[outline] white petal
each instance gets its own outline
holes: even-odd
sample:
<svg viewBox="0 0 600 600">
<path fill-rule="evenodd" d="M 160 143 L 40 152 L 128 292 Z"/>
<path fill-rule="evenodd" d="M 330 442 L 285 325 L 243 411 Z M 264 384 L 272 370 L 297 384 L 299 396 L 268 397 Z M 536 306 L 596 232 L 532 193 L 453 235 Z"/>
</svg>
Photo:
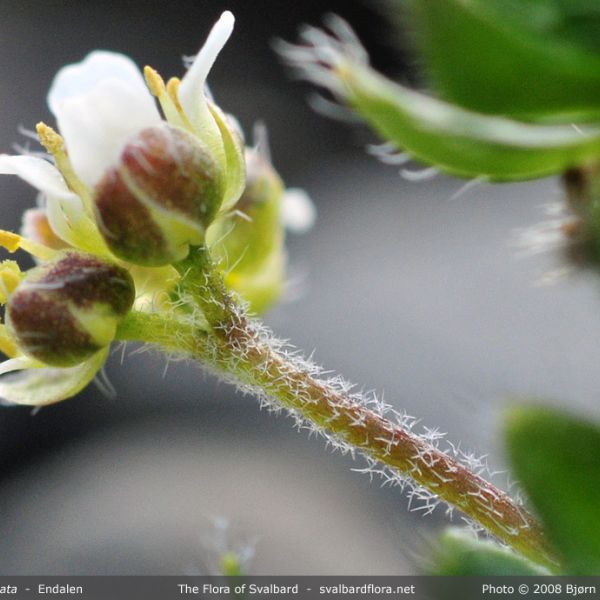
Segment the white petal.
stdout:
<svg viewBox="0 0 600 600">
<path fill-rule="evenodd" d="M 50 367 L 34 368 L 28 368 L 23 364 L 21 372 L 0 377 L 0 400 L 10 404 L 19 404 L 37 406 L 45 406 L 74 396 L 86 386 L 95 376 L 104 363 L 109 353 L 108 347 L 99 352 L 83 363 L 74 367 L 66 368 L 54 368 Z M 0 372 L 5 372 L 4 365 L 21 359 L 12 359 L 0 365 Z M 15 365 L 10 365 L 8 370 L 15 370 L 10 367 Z"/>
<path fill-rule="evenodd" d="M 47 99 L 50 110 L 56 115 L 61 103 L 74 97 L 85 95 L 101 82 L 108 79 L 118 79 L 126 83 L 130 87 L 137 90 L 140 95 L 148 93 L 144 80 L 136 64 L 127 56 L 117 53 L 105 51 L 94 51 L 87 55 L 85 59 L 79 63 L 68 65 L 59 70 L 52 83 Z"/>
<path fill-rule="evenodd" d="M 179 87 L 178 96 L 181 105 L 186 115 L 194 127 L 201 128 L 210 116 L 208 112 L 205 94 L 205 85 L 207 77 L 218 55 L 228 40 L 233 30 L 235 20 L 232 12 L 226 11 L 221 16 L 219 20 L 213 27 L 206 41 L 183 78 Z"/>
<path fill-rule="evenodd" d="M 91 187 L 101 178 L 107 167 L 116 162 L 127 138 L 142 129 L 159 123 L 161 119 L 153 98 L 145 87 L 141 89 L 127 81 L 116 78 L 107 78 L 97 83 L 84 94 L 67 98 L 57 104 L 55 112 L 60 131 L 64 138 L 74 170 L 83 181 Z"/>
<path fill-rule="evenodd" d="M 290 188 L 285 191 L 282 202 L 282 219 L 284 226 L 294 233 L 302 234 L 306 232 L 312 228 L 315 222 L 317 214 L 315 205 L 304 190 L 297 188 Z"/>
<path fill-rule="evenodd" d="M 3 361 L 0 365 L 0 375 L 12 372 L 26 369 L 37 368 L 43 365 L 37 361 L 27 357 L 23 356 L 18 356 L 20 357 L 13 358 Z"/>
<path fill-rule="evenodd" d="M 59 171 L 51 164 L 45 160 L 31 156 L 20 156 L 0 155 L 0 174 L 11 174 L 16 175 L 40 191 L 47 195 L 51 195 L 57 197 L 63 197 L 76 196 L 69 189 Z"/>
<path fill-rule="evenodd" d="M 56 235 L 72 246 L 93 253 L 101 253 L 106 252 L 106 247 L 95 225 L 87 215 L 82 200 L 74 193 L 70 191 L 58 170 L 45 160 L 30 156 L 18 156 L 0 155 L 0 174 L 15 174 L 43 193 L 46 197 L 46 210 L 50 226 Z"/>
</svg>

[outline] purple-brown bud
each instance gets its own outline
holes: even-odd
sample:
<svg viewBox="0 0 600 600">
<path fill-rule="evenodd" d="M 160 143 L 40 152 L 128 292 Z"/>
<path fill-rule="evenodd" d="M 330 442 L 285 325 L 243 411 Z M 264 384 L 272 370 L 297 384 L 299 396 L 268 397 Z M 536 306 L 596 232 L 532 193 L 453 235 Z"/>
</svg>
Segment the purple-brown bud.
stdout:
<svg viewBox="0 0 600 600">
<path fill-rule="evenodd" d="M 186 258 L 190 244 L 197 245 L 203 243 L 205 230 L 213 220 L 222 202 L 222 179 L 219 164 L 209 150 L 185 130 L 164 123 L 141 130 L 125 145 L 117 165 L 109 169 L 97 185 L 95 192 L 95 203 L 99 227 L 107 244 L 115 255 L 132 263 L 147 266 L 160 266 Z"/>
<path fill-rule="evenodd" d="M 92 255 L 71 251 L 60 254 L 53 260 L 31 270 L 8 299 L 6 310 L 6 323 L 10 333 L 25 354 L 52 366 L 67 367 L 79 364 L 114 340 L 117 325 L 130 309 L 135 298 L 135 288 L 132 278 L 126 269 Z"/>
</svg>

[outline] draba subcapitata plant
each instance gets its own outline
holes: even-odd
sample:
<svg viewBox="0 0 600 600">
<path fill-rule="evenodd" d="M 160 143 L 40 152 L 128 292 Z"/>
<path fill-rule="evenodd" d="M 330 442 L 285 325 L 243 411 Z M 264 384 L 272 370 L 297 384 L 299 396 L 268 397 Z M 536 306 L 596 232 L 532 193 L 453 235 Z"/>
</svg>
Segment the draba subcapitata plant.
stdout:
<svg viewBox="0 0 600 600">
<path fill-rule="evenodd" d="M 559 562 L 542 528 L 524 506 L 484 479 L 485 464 L 442 441 L 436 429 L 416 430 L 415 421 L 373 397 L 356 392 L 342 377 L 332 377 L 272 335 L 256 316 L 279 298 L 285 278 L 284 228 L 300 231 L 310 227 L 315 217 L 314 207 L 302 190 L 287 190 L 270 160 L 264 141 L 247 148 L 238 122 L 217 105 L 206 88 L 206 79 L 213 63 L 233 31 L 234 17 L 225 11 L 182 79 L 165 80 L 149 66 L 141 72 L 128 57 L 110 52 L 93 52 L 80 63 L 66 66 L 57 73 L 47 98 L 57 129 L 39 122 L 36 133 L 48 156 L 0 156 L 0 173 L 17 175 L 40 192 L 39 207 L 25 211 L 21 233 L 0 232 L 0 244 L 11 252 L 22 250 L 34 256 L 38 266 L 23 272 L 12 259 L 0 263 L 0 299 L 6 306 L 6 320 L 0 329 L 0 348 L 8 358 L 0 366 L 0 395 L 5 403 L 44 406 L 72 397 L 93 379 L 106 360 L 112 341 L 136 341 L 153 346 L 168 354 L 188 357 L 274 410 L 286 410 L 300 427 L 322 434 L 334 448 L 364 457 L 368 470 L 401 487 L 428 513 L 440 502 L 460 512 L 524 558 L 553 571 Z M 319 68 L 327 68 L 336 55 L 333 47 L 318 57 Z M 345 76 L 346 62 L 337 64 L 335 73 Z M 568 144 L 558 133 L 549 140 Z M 296 57 L 307 51 L 289 49 Z M 431 107 L 432 116 L 440 115 L 435 105 Z M 366 69 L 360 56 L 357 68 Z"/>
</svg>

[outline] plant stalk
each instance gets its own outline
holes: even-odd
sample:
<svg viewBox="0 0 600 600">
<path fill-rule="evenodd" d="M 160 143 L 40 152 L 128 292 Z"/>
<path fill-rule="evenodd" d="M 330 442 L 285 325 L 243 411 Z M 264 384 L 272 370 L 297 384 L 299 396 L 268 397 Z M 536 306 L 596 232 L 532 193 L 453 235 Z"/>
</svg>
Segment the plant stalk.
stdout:
<svg viewBox="0 0 600 600">
<path fill-rule="evenodd" d="M 240 305 L 227 290 L 220 274 L 212 265 L 206 252 L 199 250 L 177 266 L 182 276 L 181 289 L 192 296 L 213 329 L 208 333 L 176 320 L 169 322 L 158 316 L 130 314 L 119 329 L 119 339 L 136 339 L 158 344 L 164 348 L 190 354 L 205 366 L 209 366 L 221 376 L 266 401 L 284 407 L 322 432 L 388 467 L 426 489 L 442 500 L 461 511 L 516 551 L 536 562 L 555 570 L 558 563 L 539 524 L 523 507 L 515 503 L 508 495 L 468 469 L 464 464 L 440 450 L 402 425 L 390 420 L 352 397 L 334 384 L 315 375 L 309 364 L 292 357 L 272 343 L 272 339 L 258 323 L 248 318 Z"/>
</svg>

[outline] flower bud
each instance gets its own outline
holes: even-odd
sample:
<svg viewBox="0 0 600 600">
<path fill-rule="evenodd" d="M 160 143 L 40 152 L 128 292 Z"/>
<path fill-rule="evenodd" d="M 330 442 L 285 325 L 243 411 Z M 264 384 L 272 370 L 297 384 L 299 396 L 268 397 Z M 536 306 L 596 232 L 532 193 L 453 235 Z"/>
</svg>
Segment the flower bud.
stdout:
<svg viewBox="0 0 600 600">
<path fill-rule="evenodd" d="M 29 271 L 8 300 L 6 308 L 6 324 L 11 335 L 16 341 L 22 352 L 51 366 L 68 367 L 79 364 L 110 343 L 114 338 L 117 325 L 130 309 L 135 297 L 134 283 L 128 271 L 119 266 L 92 255 L 66 250 L 53 260 Z"/>
<path fill-rule="evenodd" d="M 127 261 L 144 266 L 161 266 L 183 259 L 189 253 L 189 244 L 203 244 L 206 227 L 212 222 L 220 207 L 223 195 L 221 170 L 211 152 L 199 140 L 184 130 L 164 123 L 143 129 L 127 142 L 116 165 L 108 170 L 96 186 L 94 199 L 99 227 L 108 246 L 115 255 Z"/>
</svg>

